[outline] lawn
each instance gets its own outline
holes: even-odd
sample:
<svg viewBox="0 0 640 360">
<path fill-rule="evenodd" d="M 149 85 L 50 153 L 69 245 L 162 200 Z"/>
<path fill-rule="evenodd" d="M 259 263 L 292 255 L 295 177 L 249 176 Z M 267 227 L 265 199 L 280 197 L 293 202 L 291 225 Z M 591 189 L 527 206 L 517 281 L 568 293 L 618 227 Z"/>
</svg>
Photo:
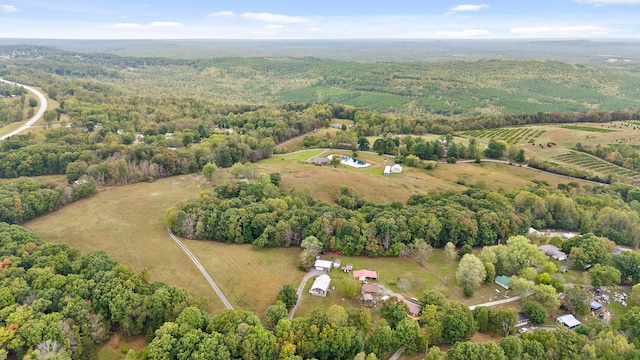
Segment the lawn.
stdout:
<svg viewBox="0 0 640 360">
<path fill-rule="evenodd" d="M 202 178 L 196 175 L 187 175 L 159 180 L 152 183 L 141 183 L 118 187 L 109 187 L 92 197 L 68 205 L 57 211 L 24 224 L 25 227 L 41 236 L 46 241 L 70 244 L 84 252 L 104 250 L 115 260 L 127 265 L 137 272 L 143 269 L 149 270 L 154 281 L 162 281 L 172 285 L 183 287 L 195 296 L 205 298 L 208 310 L 214 314 L 223 309 L 223 305 L 197 268 L 167 234 L 163 220 L 164 210 L 182 200 L 195 199 L 204 189 Z M 198 254 L 202 259 L 212 254 Z"/>
</svg>

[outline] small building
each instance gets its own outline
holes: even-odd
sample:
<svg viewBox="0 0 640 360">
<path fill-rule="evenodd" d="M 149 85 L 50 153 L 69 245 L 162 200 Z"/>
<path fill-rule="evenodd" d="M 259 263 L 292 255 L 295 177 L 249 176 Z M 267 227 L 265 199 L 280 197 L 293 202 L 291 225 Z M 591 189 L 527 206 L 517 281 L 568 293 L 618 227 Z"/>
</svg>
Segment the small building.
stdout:
<svg viewBox="0 0 640 360">
<path fill-rule="evenodd" d="M 567 257 L 566 253 L 562 252 L 559 248 L 555 246 L 550 244 L 545 244 L 547 245 L 543 245 L 539 246 L 539 249 L 548 256 L 556 260 L 560 261 L 564 261 L 568 258 Z"/>
<path fill-rule="evenodd" d="M 518 317 L 518 322 L 516 325 L 516 327 L 520 327 L 526 325 L 529 321 L 529 317 L 528 319 L 527 315 L 522 312 L 519 312 L 517 313 Z"/>
<path fill-rule="evenodd" d="M 556 322 L 564 326 L 568 329 L 573 329 L 581 325 L 581 322 L 575 318 L 572 314 L 569 314 L 558 317 Z"/>
<path fill-rule="evenodd" d="M 366 280 L 376 280 L 377 278 L 377 272 L 375 271 L 370 270 L 366 269 L 361 269 L 363 270 L 358 270 L 353 272 L 353 277 Z"/>
<path fill-rule="evenodd" d="M 403 169 L 403 167 L 399 164 L 395 164 L 390 168 L 391 173 L 402 173 Z"/>
<path fill-rule="evenodd" d="M 325 297 L 329 291 L 330 284 L 331 280 L 329 275 L 324 274 L 317 277 L 316 278 L 310 290 L 309 291 L 310 295 Z"/>
<path fill-rule="evenodd" d="M 363 296 L 363 300 L 365 304 L 371 305 L 375 303 L 373 298 L 371 294 L 369 294 L 365 293 Z"/>
<path fill-rule="evenodd" d="M 402 301 L 407 305 L 409 315 L 415 317 L 419 317 L 421 314 L 421 309 L 419 305 L 409 301 L 405 299 L 405 300 Z"/>
<path fill-rule="evenodd" d="M 174 134 L 170 132 L 166 132 L 168 133 L 165 133 L 165 137 L 169 138 L 173 137 Z"/>
<path fill-rule="evenodd" d="M 511 277 L 504 275 L 500 275 L 495 278 L 495 283 L 500 286 L 508 290 L 509 288 L 510 290 L 510 283 Z"/>
<path fill-rule="evenodd" d="M 388 165 L 384 167 L 384 171 L 383 174 L 386 175 L 390 175 L 391 173 L 391 166 Z"/>
<path fill-rule="evenodd" d="M 341 260 L 339 259 L 335 259 L 332 264 L 333 268 L 339 268 L 341 264 Z"/>
<path fill-rule="evenodd" d="M 601 309 L 602 308 L 602 304 L 597 301 L 592 301 L 590 304 L 591 310 L 593 311 L 597 311 Z"/>
<path fill-rule="evenodd" d="M 365 294 L 378 294 L 379 292 L 379 285 L 377 284 L 364 284 L 362 288 L 362 292 Z"/>
<path fill-rule="evenodd" d="M 347 264 L 347 265 L 341 268 L 343 272 L 351 272 L 353 268 L 353 265 L 351 264 Z"/>
<path fill-rule="evenodd" d="M 325 260 L 317 259 L 314 264 L 314 268 L 317 270 L 329 272 L 331 269 L 333 265 L 333 262 L 329 260 Z"/>
<path fill-rule="evenodd" d="M 320 166 L 327 165 L 331 164 L 331 159 L 324 157 L 315 157 L 313 161 L 315 166 Z"/>
</svg>

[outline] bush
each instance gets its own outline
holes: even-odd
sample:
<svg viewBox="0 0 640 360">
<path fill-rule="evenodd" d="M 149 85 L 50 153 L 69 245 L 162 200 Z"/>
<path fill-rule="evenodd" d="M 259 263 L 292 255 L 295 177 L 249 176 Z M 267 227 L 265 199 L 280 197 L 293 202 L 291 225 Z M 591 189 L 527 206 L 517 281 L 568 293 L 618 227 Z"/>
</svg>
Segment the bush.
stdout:
<svg viewBox="0 0 640 360">
<path fill-rule="evenodd" d="M 464 286 L 463 291 L 463 295 L 468 298 L 471 298 L 474 294 L 474 292 L 471 286 L 467 284 L 467 285 Z"/>
</svg>

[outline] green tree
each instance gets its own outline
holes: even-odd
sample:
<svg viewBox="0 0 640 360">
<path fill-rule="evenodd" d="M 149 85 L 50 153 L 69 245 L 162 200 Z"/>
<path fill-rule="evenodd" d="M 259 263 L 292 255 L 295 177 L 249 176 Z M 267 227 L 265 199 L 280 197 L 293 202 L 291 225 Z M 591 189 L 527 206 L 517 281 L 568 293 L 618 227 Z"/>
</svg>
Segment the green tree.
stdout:
<svg viewBox="0 0 640 360">
<path fill-rule="evenodd" d="M 381 312 L 382 317 L 385 319 L 392 329 L 395 329 L 398 324 L 403 320 L 407 318 L 406 313 L 407 315 L 408 310 L 407 305 L 393 297 L 385 301 L 382 307 Z"/>
<path fill-rule="evenodd" d="M 277 296 L 277 300 L 283 302 L 288 310 L 291 310 L 296 304 L 298 300 L 298 296 L 297 291 L 291 284 L 285 284 L 280 290 Z"/>
<path fill-rule="evenodd" d="M 383 319 L 378 325 L 374 331 L 369 338 L 367 345 L 367 351 L 376 354 L 380 359 L 394 348 L 394 333 L 390 326 Z"/>
<path fill-rule="evenodd" d="M 523 352 L 523 348 L 522 341 L 518 338 L 514 336 L 507 336 L 500 341 L 500 346 L 503 350 L 507 360 L 520 360 Z"/>
<path fill-rule="evenodd" d="M 519 277 L 513 276 L 510 281 L 510 287 L 513 292 L 516 296 L 521 296 L 524 300 L 533 293 L 535 286 L 535 282 Z"/>
<path fill-rule="evenodd" d="M 405 316 L 403 320 L 399 322 L 396 328 L 394 335 L 395 340 L 398 345 L 403 347 L 405 352 L 409 355 L 415 354 L 420 349 L 421 335 L 420 328 L 418 322 Z"/>
<path fill-rule="evenodd" d="M 556 310 L 560 305 L 560 301 L 557 294 L 556 290 L 553 286 L 549 285 L 536 285 L 534 291 L 535 291 L 531 298 L 534 302 L 535 301 L 540 304 L 550 311 Z"/>
<path fill-rule="evenodd" d="M 540 304 L 536 302 L 532 301 L 527 301 L 523 306 L 522 310 L 524 314 L 526 314 L 532 324 L 537 325 L 544 323 L 548 317 L 548 312 L 546 308 Z"/>
<path fill-rule="evenodd" d="M 452 344 L 461 341 L 468 341 L 476 333 L 476 325 L 472 312 L 465 306 L 456 302 L 450 302 L 444 304 L 441 309 L 440 319 L 443 326 L 443 338 L 445 342 Z"/>
<path fill-rule="evenodd" d="M 456 272 L 456 278 L 459 284 L 463 286 L 468 285 L 472 287 L 479 287 L 486 277 L 486 272 L 485 267 L 482 261 L 472 254 L 465 254 L 462 258 L 458 265 L 458 268 Z"/>
<path fill-rule="evenodd" d="M 425 360 L 446 360 L 447 353 L 443 351 L 437 346 L 433 346 L 428 350 L 427 354 L 424 359 Z"/>
<path fill-rule="evenodd" d="M 449 242 L 447 242 L 444 248 L 445 255 L 448 261 L 451 262 L 457 259 L 457 255 L 455 251 L 455 246 L 453 243 Z"/>
<path fill-rule="evenodd" d="M 627 332 L 628 335 L 631 342 L 637 345 L 640 345 L 640 307 L 636 306 L 630 309 L 620 320 L 621 329 Z"/>
<path fill-rule="evenodd" d="M 440 307 L 445 304 L 445 296 L 440 291 L 436 290 L 425 290 L 421 296 L 419 301 L 419 305 L 424 308 L 428 305 L 433 305 L 437 307 Z"/>
<path fill-rule="evenodd" d="M 458 252 L 458 257 L 461 259 L 465 256 L 463 255 L 472 254 L 472 249 L 471 245 L 467 244 L 464 244 Z"/>
<path fill-rule="evenodd" d="M 498 159 L 503 157 L 505 152 L 507 149 L 507 143 L 501 140 L 491 139 L 487 147 L 484 152 L 484 154 L 487 158 Z"/>
<path fill-rule="evenodd" d="M 613 267 L 599 264 L 596 264 L 587 271 L 591 279 L 591 283 L 594 287 L 607 286 L 615 286 L 621 283 L 621 272 L 617 269 Z"/>
<path fill-rule="evenodd" d="M 629 251 L 625 251 L 613 257 L 612 261 L 612 265 L 621 272 L 621 278 L 623 282 L 628 282 L 632 284 L 640 283 L 640 254 L 635 252 Z"/>
<path fill-rule="evenodd" d="M 479 343 L 463 342 L 457 342 L 448 352 L 448 360 L 482 360 L 486 359 L 499 360 L 506 360 L 504 352 L 500 346 L 494 342 Z"/>
<path fill-rule="evenodd" d="M 214 174 L 215 174 L 217 170 L 217 166 L 213 163 L 209 163 L 204 165 L 203 170 L 203 174 L 206 179 L 211 182 L 213 182 Z"/>
<path fill-rule="evenodd" d="M 336 305 L 332 305 L 326 312 L 328 318 L 328 322 L 339 327 L 345 327 L 348 322 L 348 314 L 346 310 L 342 306 Z"/>
<path fill-rule="evenodd" d="M 593 299 L 592 294 L 582 287 L 580 286 L 575 286 L 565 290 L 564 297 L 562 301 L 564 306 L 566 310 L 578 316 L 583 316 L 589 313 L 590 307 L 590 303 Z"/>
</svg>

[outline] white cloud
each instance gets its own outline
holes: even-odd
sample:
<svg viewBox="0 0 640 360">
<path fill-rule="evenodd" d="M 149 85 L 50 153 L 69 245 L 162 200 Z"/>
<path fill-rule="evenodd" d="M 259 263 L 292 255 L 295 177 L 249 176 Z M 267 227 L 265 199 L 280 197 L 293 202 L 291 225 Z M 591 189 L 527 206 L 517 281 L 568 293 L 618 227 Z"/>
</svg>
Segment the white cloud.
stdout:
<svg viewBox="0 0 640 360">
<path fill-rule="evenodd" d="M 219 12 L 214 12 L 206 16 L 209 17 L 222 17 L 231 18 L 236 16 L 236 14 L 234 12 L 230 11 L 217 11 Z"/>
<path fill-rule="evenodd" d="M 453 7 L 449 9 L 449 13 L 452 14 L 459 12 L 470 11 L 478 11 L 484 8 L 488 8 L 490 6 L 486 4 L 464 4 L 462 5 L 458 5 Z"/>
<path fill-rule="evenodd" d="M 309 31 L 314 32 L 318 32 L 323 30 L 322 28 L 318 27 L 311 27 L 306 29 Z"/>
<path fill-rule="evenodd" d="M 490 33 L 490 31 L 482 29 L 466 29 L 459 31 L 438 31 L 435 33 L 438 37 L 451 38 L 462 38 L 479 37 L 488 36 Z"/>
<path fill-rule="evenodd" d="M 280 14 L 266 13 L 258 13 L 248 12 L 240 15 L 241 17 L 249 19 L 267 22 L 274 23 L 305 23 L 310 21 L 308 19 L 301 17 L 284 15 Z"/>
<path fill-rule="evenodd" d="M 166 22 L 156 21 L 148 24 L 132 23 L 117 23 L 110 26 L 111 28 L 120 29 L 133 29 L 148 30 L 162 28 L 178 28 L 183 26 L 183 24 L 178 22 Z"/>
<path fill-rule="evenodd" d="M 512 28 L 508 31 L 512 34 L 520 36 L 529 37 L 579 37 L 600 36 L 610 34 L 611 30 L 605 27 L 590 25 L 584 25 L 580 26 L 550 26 L 524 27 Z"/>
<path fill-rule="evenodd" d="M 284 28 L 284 25 L 270 24 L 263 27 L 266 29 L 274 30 L 276 29 L 280 29 Z"/>
<path fill-rule="evenodd" d="M 640 0 L 576 0 L 576 2 L 585 4 L 602 5 L 627 5 L 640 4 Z"/>
<path fill-rule="evenodd" d="M 3 12 L 8 13 L 21 11 L 16 6 L 10 5 L 0 5 L 0 10 Z"/>
</svg>

